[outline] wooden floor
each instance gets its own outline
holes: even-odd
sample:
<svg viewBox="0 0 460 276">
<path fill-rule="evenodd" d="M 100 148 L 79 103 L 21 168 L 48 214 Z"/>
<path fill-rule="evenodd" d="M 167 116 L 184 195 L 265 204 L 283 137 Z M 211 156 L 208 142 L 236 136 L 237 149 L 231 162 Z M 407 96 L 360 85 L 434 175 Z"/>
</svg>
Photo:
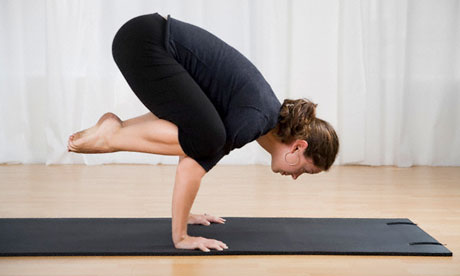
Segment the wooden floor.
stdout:
<svg viewBox="0 0 460 276">
<path fill-rule="evenodd" d="M 453 257 L 367 256 L 326 256 L 306 255 L 234 256 L 110 257 L 0 257 L 0 275 L 200 275 L 420 275 L 460 275 L 460 167 L 419 167 L 407 168 L 352 166 L 335 166 L 328 172 L 315 175 L 303 175 L 294 181 L 290 177 L 273 174 L 268 166 L 232 166 L 218 165 L 205 176 L 192 209 L 194 213 L 208 213 L 221 216 L 302 217 L 408 218 L 443 244 L 453 252 Z M 96 166 L 74 165 L 2 165 L 0 169 L 0 218 L 49 217 L 170 217 L 170 206 L 176 166 L 164 165 L 106 165 Z"/>
</svg>

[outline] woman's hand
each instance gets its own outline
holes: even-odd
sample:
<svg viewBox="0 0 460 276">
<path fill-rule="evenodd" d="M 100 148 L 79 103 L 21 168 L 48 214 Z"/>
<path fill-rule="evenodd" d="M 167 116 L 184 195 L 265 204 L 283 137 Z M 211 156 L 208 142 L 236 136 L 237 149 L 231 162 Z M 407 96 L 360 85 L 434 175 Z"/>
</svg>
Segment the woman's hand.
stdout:
<svg viewBox="0 0 460 276">
<path fill-rule="evenodd" d="M 186 235 L 185 238 L 175 244 L 175 248 L 180 249 L 199 249 L 205 252 L 210 252 L 210 248 L 213 248 L 219 250 L 217 251 L 221 251 L 224 249 L 228 249 L 228 246 L 224 243 L 220 241 L 213 239 L 209 239 L 202 237 L 195 237 Z"/>
<path fill-rule="evenodd" d="M 219 223 L 224 224 L 226 220 L 222 218 L 210 215 L 205 213 L 206 214 L 201 215 L 195 214 L 191 214 L 190 212 L 188 219 L 188 224 L 200 224 L 208 226 L 212 223 L 211 222 Z"/>
</svg>

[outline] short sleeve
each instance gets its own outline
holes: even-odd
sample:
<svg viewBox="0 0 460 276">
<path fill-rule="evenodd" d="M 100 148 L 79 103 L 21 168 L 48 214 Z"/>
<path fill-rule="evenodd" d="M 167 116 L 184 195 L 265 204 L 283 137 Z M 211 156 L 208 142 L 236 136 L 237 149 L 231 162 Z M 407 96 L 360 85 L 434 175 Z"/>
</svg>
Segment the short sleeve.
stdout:
<svg viewBox="0 0 460 276">
<path fill-rule="evenodd" d="M 209 172 L 224 156 L 228 154 L 228 153 L 225 152 L 224 148 L 221 148 L 217 153 L 209 157 L 206 157 L 195 160 L 205 169 L 206 172 Z"/>
<path fill-rule="evenodd" d="M 246 109 L 246 110 L 238 114 L 239 120 L 238 126 L 235 127 L 236 131 L 233 140 L 233 148 L 240 148 L 249 143 L 255 140 L 264 134 L 264 130 L 266 126 L 266 122 L 265 118 L 258 110 L 254 109 Z"/>
</svg>

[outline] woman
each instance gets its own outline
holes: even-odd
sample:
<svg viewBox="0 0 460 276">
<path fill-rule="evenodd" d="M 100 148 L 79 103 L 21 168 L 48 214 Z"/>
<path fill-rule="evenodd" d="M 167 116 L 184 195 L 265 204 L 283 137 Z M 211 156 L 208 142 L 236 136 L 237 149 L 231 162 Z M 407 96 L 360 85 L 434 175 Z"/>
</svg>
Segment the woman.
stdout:
<svg viewBox="0 0 460 276">
<path fill-rule="evenodd" d="M 114 60 L 133 91 L 150 112 L 144 115 L 124 121 L 112 113 L 105 113 L 93 127 L 69 136 L 68 151 L 80 153 L 103 153 L 121 151 L 130 151 L 179 156 L 172 202 L 172 240 L 176 248 L 209 251 L 213 248 L 219 250 L 229 248 L 222 241 L 187 235 L 187 223 L 196 224 L 224 223 L 224 219 L 206 214 L 202 215 L 190 214 L 191 207 L 198 191 L 202 177 L 224 156 L 232 150 L 255 140 L 272 155 L 271 168 L 273 172 L 291 176 L 295 179 L 305 172 L 314 173 L 328 170 L 334 161 L 339 145 L 336 133 L 328 123 L 315 117 L 316 104 L 304 99 L 294 100 L 286 99 L 281 106 L 270 86 L 252 63 L 235 49 L 204 29 L 175 19 L 154 13 L 138 16 L 125 23 L 115 35 L 112 46 Z"/>
</svg>

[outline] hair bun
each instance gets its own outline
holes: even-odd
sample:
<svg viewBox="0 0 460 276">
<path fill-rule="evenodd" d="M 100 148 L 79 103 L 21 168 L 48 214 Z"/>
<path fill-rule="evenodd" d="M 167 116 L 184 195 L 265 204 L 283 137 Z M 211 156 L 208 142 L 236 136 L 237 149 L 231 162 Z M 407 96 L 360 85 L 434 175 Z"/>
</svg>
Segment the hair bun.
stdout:
<svg viewBox="0 0 460 276">
<path fill-rule="evenodd" d="M 316 118 L 316 109 L 317 105 L 311 101 L 305 98 L 295 100 L 287 99 L 284 100 L 281 110 L 285 109 L 285 115 L 291 117 L 296 118 L 300 121 L 304 121 L 306 123 L 310 122 Z"/>
<path fill-rule="evenodd" d="M 285 135 L 294 136 L 303 130 L 308 130 L 310 125 L 316 118 L 316 108 L 317 104 L 315 104 L 307 99 L 303 98 L 294 100 L 290 99 L 285 99 L 281 107 L 278 120 L 280 124 L 280 132 L 286 132 Z"/>
</svg>

